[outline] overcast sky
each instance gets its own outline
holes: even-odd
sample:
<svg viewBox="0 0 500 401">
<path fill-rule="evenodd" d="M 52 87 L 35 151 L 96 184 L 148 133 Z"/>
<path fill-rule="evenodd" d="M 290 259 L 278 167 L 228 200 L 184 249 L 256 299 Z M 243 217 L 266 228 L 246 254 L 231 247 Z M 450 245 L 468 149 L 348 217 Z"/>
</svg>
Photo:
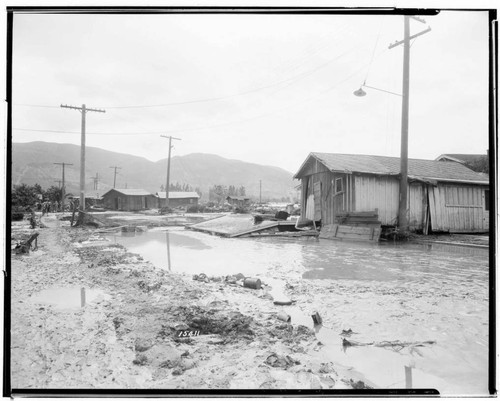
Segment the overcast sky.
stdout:
<svg viewBox="0 0 500 401">
<path fill-rule="evenodd" d="M 15 14 L 13 50 L 13 142 L 43 141 L 80 144 L 81 117 L 79 111 L 60 108 L 61 104 L 105 109 L 106 113 L 87 112 L 87 145 L 145 157 L 154 161 L 168 157 L 167 141 L 160 134 L 178 136 L 172 155 L 183 155 L 196 152 L 217 154 L 223 157 L 279 167 L 295 173 L 310 151 L 323 152 L 400 156 L 401 97 L 368 89 L 365 98 L 354 97 L 353 92 L 366 80 L 367 85 L 401 94 L 403 46 L 388 50 L 388 44 L 403 38 L 403 16 L 287 15 L 185 14 L 141 15 L 71 15 Z M 412 35 L 431 26 L 431 31 L 413 41 L 411 49 L 409 144 L 409 157 L 433 159 L 444 153 L 485 153 L 488 146 L 488 20 L 486 11 L 442 11 L 438 16 L 425 17 L 426 24 L 411 20 Z"/>
</svg>

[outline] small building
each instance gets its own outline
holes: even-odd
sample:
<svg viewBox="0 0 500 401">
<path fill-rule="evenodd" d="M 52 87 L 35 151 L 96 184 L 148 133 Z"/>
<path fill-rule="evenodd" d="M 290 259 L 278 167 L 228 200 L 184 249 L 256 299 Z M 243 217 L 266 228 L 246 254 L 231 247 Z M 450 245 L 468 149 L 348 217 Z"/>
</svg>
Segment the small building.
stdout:
<svg viewBox="0 0 500 401">
<path fill-rule="evenodd" d="M 92 195 L 90 194 L 86 194 L 85 197 L 85 201 L 86 207 L 91 206 L 101 206 L 102 202 L 102 197 L 96 194 Z"/>
<path fill-rule="evenodd" d="M 102 195 L 102 205 L 109 209 L 116 210 L 133 211 L 153 208 L 157 208 L 157 198 L 151 193 L 143 189 L 119 189 L 113 188 Z"/>
<path fill-rule="evenodd" d="M 249 197 L 241 196 L 227 196 L 226 200 L 231 206 L 236 207 L 242 207 L 240 208 L 246 207 L 250 205 L 250 199 Z"/>
<path fill-rule="evenodd" d="M 400 158 L 393 157 L 322 153 L 310 153 L 293 178 L 301 180 L 301 193 L 302 217 L 319 222 L 322 226 L 339 223 L 339 216 L 345 216 L 350 212 L 370 212 L 377 211 L 379 221 L 384 225 L 397 225 L 399 202 Z M 457 232 L 487 232 L 489 228 L 489 204 L 490 197 L 489 178 L 487 174 L 475 172 L 460 163 L 434 160 L 408 159 L 408 220 L 411 230 Z"/>
<path fill-rule="evenodd" d="M 169 207 L 173 208 L 185 206 L 187 207 L 197 205 L 200 197 L 197 192 L 170 192 L 170 190 L 168 194 L 169 202 Z M 157 192 L 156 194 L 158 201 L 158 208 L 166 207 L 166 192 L 164 191 L 162 192 Z"/>
</svg>

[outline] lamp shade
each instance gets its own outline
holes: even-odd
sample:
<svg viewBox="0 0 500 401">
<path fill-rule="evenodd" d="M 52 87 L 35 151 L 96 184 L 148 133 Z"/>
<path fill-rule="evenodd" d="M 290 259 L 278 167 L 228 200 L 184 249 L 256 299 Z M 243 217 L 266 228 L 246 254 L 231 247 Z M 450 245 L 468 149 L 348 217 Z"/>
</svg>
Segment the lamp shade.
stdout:
<svg viewBox="0 0 500 401">
<path fill-rule="evenodd" d="M 353 92 L 354 95 L 358 97 L 362 97 L 366 96 L 366 93 L 362 88 L 361 86 L 359 89 Z"/>
</svg>

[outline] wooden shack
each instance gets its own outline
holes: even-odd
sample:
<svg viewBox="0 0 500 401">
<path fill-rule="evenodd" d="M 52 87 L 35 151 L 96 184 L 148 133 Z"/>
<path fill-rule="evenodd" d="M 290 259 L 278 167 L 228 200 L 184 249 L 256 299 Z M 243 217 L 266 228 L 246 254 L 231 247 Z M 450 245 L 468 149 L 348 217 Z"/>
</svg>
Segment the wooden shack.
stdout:
<svg viewBox="0 0 500 401">
<path fill-rule="evenodd" d="M 400 159 L 395 157 L 322 153 L 310 153 L 293 178 L 301 180 L 302 217 L 319 222 L 322 226 L 337 224 L 350 213 L 377 211 L 379 221 L 384 225 L 396 225 L 399 205 L 399 181 Z M 421 230 L 425 233 L 432 231 L 457 232 L 487 232 L 489 228 L 489 175 L 475 172 L 459 163 L 433 160 L 408 159 L 408 219 L 411 231 Z"/>
<path fill-rule="evenodd" d="M 241 196 L 227 196 L 226 200 L 231 206 L 238 207 L 246 207 L 250 205 L 250 199 L 249 197 Z"/>
<path fill-rule="evenodd" d="M 157 208 L 157 198 L 151 193 L 143 189 L 116 189 L 114 188 L 102 195 L 102 205 L 109 209 L 116 210 L 133 211 L 153 208 Z"/>
<path fill-rule="evenodd" d="M 173 208 L 186 206 L 187 207 L 197 205 L 200 197 L 197 192 L 169 192 L 168 196 L 169 200 L 169 207 Z M 159 208 L 166 207 L 166 192 L 165 191 L 161 192 L 157 192 L 158 206 Z"/>
</svg>

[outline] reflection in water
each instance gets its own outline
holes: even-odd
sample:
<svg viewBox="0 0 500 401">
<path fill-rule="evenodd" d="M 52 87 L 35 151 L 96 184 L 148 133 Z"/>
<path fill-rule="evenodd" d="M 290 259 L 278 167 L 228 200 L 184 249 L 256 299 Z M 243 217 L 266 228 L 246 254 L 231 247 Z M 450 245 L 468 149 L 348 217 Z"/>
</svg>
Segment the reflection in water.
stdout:
<svg viewBox="0 0 500 401">
<path fill-rule="evenodd" d="M 59 287 L 55 288 L 51 288 L 43 290 L 35 294 L 30 298 L 30 302 L 50 304 L 59 309 L 75 309 L 83 307 L 87 304 L 93 303 L 99 299 L 106 299 L 110 297 L 101 290 L 79 288 L 81 287 Z"/>
<path fill-rule="evenodd" d="M 166 235 L 167 251 L 168 269 L 170 272 L 171 270 L 171 266 L 170 249 L 170 232 L 168 231 L 166 231 Z"/>
</svg>

